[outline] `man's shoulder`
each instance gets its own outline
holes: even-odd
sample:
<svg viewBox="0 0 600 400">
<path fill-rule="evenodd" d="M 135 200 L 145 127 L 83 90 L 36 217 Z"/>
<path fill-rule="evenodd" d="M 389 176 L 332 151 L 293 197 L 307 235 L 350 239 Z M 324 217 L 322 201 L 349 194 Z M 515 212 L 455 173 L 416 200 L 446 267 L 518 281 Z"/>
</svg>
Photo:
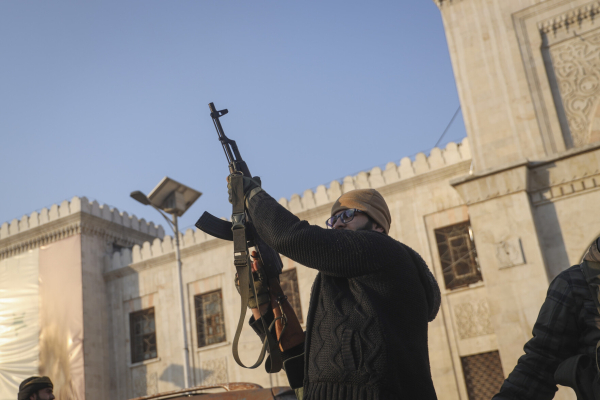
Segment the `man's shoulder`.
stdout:
<svg viewBox="0 0 600 400">
<path fill-rule="evenodd" d="M 575 265 L 559 273 L 550 284 L 549 288 L 548 295 L 559 293 L 567 294 L 569 297 L 576 298 L 581 298 L 585 299 L 590 298 L 590 293 L 588 284 L 582 271 L 580 265 Z"/>
<path fill-rule="evenodd" d="M 587 284 L 585 278 L 581 269 L 580 265 L 575 265 L 560 272 L 553 280 L 552 283 L 557 281 L 561 281 L 565 282 L 570 285 L 575 285 Z"/>
</svg>

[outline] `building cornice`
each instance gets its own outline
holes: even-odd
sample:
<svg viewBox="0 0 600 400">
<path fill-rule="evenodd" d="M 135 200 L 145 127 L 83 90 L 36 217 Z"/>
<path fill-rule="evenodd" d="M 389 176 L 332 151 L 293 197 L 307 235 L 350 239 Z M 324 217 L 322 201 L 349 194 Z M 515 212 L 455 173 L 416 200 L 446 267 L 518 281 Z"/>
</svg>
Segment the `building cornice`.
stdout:
<svg viewBox="0 0 600 400">
<path fill-rule="evenodd" d="M 135 245 L 133 251 L 136 256 L 136 262 L 133 262 L 133 258 L 132 251 L 128 249 L 122 249 L 121 251 L 113 253 L 112 258 L 107 257 L 106 261 L 104 277 L 105 281 L 110 281 L 157 267 L 168 265 L 174 265 L 176 259 L 174 250 L 158 254 L 157 249 L 162 248 L 162 242 L 165 240 L 173 240 L 169 235 L 162 240 L 156 238 L 151 246 L 148 241 L 141 246 Z M 232 242 L 210 237 L 207 241 L 195 244 L 189 247 L 185 247 L 181 249 L 181 255 L 182 259 L 219 247 L 226 246 L 231 246 Z M 233 265 L 233 257 L 231 254 L 231 261 Z M 146 257 L 142 258 L 142 252 Z M 194 232 L 202 233 L 199 230 Z M 154 254 L 151 252 L 154 247 Z M 181 239 L 183 243 L 183 236 Z M 183 265 L 185 269 L 185 262 Z"/>
<path fill-rule="evenodd" d="M 539 23 L 538 26 L 539 31 L 544 34 L 555 33 L 559 30 L 563 29 L 568 30 L 572 27 L 577 27 L 587 20 L 591 20 L 598 14 L 600 14 L 600 1 L 594 1 L 585 5 L 553 17 L 544 21 Z"/>
<path fill-rule="evenodd" d="M 120 246 L 129 247 L 155 238 L 156 236 L 123 226 L 99 217 L 85 213 L 80 211 L 48 222 L 38 226 L 8 236 L 0 240 L 0 260 L 17 255 L 24 252 L 79 234 L 99 236 Z"/>
<path fill-rule="evenodd" d="M 499 168 L 488 170 L 454 179 L 449 182 L 459 193 L 467 205 L 471 205 L 523 191 L 528 192 L 533 206 L 537 206 L 575 196 L 600 189 L 600 143 L 595 143 L 573 149 L 533 162 L 525 160 Z M 571 168 L 565 163 L 577 158 L 574 163 L 578 168 Z"/>
<path fill-rule="evenodd" d="M 117 226 L 121 226 L 154 237 L 164 237 L 164 230 L 160 225 L 156 225 L 152 222 L 147 222 L 143 219 L 139 219 L 134 215 L 130 216 L 127 212 L 122 212 L 105 204 L 100 204 L 96 201 L 91 202 L 85 197 L 75 197 L 68 201 L 64 201 L 60 204 L 55 204 L 48 208 L 44 208 L 39 212 L 35 211 L 29 215 L 24 215 L 20 220 L 14 219 L 11 223 L 5 222 L 0 226 L 0 249 L 3 242 L 11 237 L 19 236 L 24 233 L 30 230 L 36 230 L 46 225 L 52 226 L 54 222 L 79 213 L 91 215 L 107 221 Z"/>
</svg>

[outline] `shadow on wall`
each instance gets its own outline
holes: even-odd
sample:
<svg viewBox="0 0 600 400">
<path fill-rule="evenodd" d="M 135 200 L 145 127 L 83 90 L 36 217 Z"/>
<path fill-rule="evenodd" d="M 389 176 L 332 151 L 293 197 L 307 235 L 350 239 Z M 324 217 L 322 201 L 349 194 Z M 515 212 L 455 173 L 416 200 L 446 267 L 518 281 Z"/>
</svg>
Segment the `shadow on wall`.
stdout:
<svg viewBox="0 0 600 400">
<path fill-rule="evenodd" d="M 553 280 L 559 273 L 571 266 L 567 252 L 561 227 L 557 212 L 554 203 L 549 202 L 533 208 L 534 219 L 542 253 L 546 268 L 546 272 L 549 282 Z M 535 173 L 531 174 L 533 184 L 537 187 L 550 187 L 550 169 L 556 168 L 556 164 L 552 163 L 535 169 Z"/>
<path fill-rule="evenodd" d="M 149 372 L 146 365 L 142 365 L 132 368 L 133 398 L 156 394 L 164 390 L 159 389 L 158 381 L 167 382 L 172 384 L 168 386 L 183 387 L 183 366 L 179 364 L 171 364 L 161 372 L 159 377 L 157 372 Z M 192 373 L 197 377 L 202 378 L 197 380 L 197 385 L 208 385 L 220 383 L 229 383 L 215 380 L 219 374 L 215 374 L 215 371 L 195 368 L 191 368 Z"/>
<path fill-rule="evenodd" d="M 166 368 L 165 368 L 159 378 L 160 381 L 171 382 L 176 385 L 182 385 L 183 370 L 183 366 L 179 364 L 171 364 Z M 197 378 L 198 385 L 210 384 L 219 383 L 228 383 L 226 382 L 214 382 L 211 378 L 215 375 L 215 371 L 206 369 L 196 368 L 190 368 L 193 376 Z"/>
</svg>

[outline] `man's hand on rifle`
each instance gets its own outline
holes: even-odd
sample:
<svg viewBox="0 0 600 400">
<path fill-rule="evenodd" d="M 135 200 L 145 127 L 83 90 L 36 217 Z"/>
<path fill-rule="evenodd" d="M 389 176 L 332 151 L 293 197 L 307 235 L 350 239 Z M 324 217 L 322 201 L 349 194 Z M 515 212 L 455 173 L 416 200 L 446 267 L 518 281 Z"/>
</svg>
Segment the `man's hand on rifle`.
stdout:
<svg viewBox="0 0 600 400">
<path fill-rule="evenodd" d="M 251 178 L 243 176 L 243 189 L 245 200 L 247 201 L 257 193 L 262 190 L 261 185 L 261 181 L 260 177 L 256 176 Z M 235 175 L 231 175 L 227 177 L 228 186 L 227 184 L 228 189 L 228 193 L 229 197 L 228 198 L 229 202 L 233 204 L 233 189 L 231 183 L 231 177 Z"/>
<path fill-rule="evenodd" d="M 259 320 L 268 310 L 269 304 L 274 314 L 276 321 L 275 325 L 277 337 L 280 342 L 280 347 L 282 351 L 292 348 L 304 342 L 304 333 L 297 317 L 292 307 L 288 301 L 277 279 L 271 279 L 267 289 L 258 278 L 261 272 L 262 264 L 256 251 L 252 251 L 252 256 L 253 260 L 252 265 L 252 271 L 255 277 L 255 286 L 258 298 L 258 303 L 252 296 L 248 302 L 255 320 Z M 236 275 L 236 287 L 240 292 L 239 285 L 239 281 Z M 281 318 L 285 313 L 285 321 Z"/>
</svg>

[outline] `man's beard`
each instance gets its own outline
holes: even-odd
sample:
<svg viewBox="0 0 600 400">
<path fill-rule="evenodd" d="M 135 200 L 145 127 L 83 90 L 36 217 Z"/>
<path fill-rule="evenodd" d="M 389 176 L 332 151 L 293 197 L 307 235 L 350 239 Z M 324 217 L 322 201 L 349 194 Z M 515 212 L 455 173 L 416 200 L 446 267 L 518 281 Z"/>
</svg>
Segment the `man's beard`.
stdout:
<svg viewBox="0 0 600 400">
<path fill-rule="evenodd" d="M 368 231 L 373 230 L 373 225 L 374 225 L 373 221 L 369 220 L 363 225 L 363 226 L 356 229 L 357 231 L 362 230 L 366 230 Z"/>
</svg>

